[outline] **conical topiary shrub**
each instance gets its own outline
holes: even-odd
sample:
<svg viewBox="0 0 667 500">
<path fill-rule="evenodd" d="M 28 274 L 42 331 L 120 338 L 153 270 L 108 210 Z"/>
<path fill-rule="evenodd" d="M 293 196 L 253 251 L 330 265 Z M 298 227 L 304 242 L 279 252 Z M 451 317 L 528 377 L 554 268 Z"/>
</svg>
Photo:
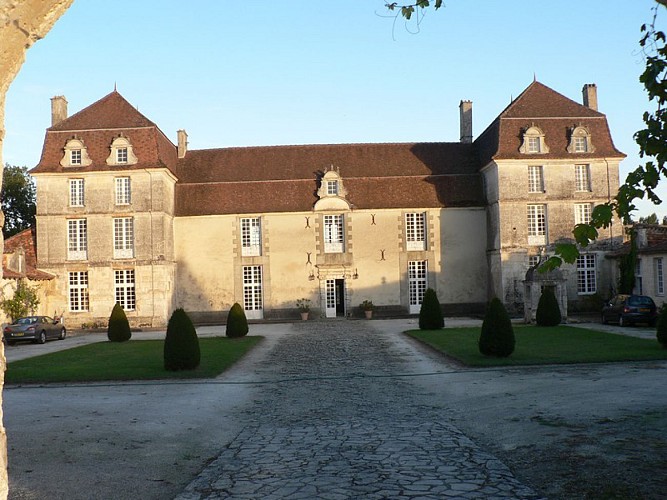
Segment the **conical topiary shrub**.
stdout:
<svg viewBox="0 0 667 500">
<path fill-rule="evenodd" d="M 174 311 L 168 323 L 164 347 L 164 365 L 165 369 L 170 371 L 187 370 L 192 370 L 198 367 L 200 363 L 200 348 L 198 339 L 194 325 L 185 311 L 181 308 Z"/>
<path fill-rule="evenodd" d="M 436 293 L 433 289 L 429 288 L 425 291 L 420 310 L 419 319 L 419 328 L 423 330 L 432 330 L 444 328 L 444 320 L 441 307 L 437 297 Z"/>
<path fill-rule="evenodd" d="M 658 341 L 663 347 L 667 349 L 667 305 L 663 304 L 660 309 L 657 321 L 656 335 Z"/>
<path fill-rule="evenodd" d="M 248 332 L 248 323 L 243 308 L 237 303 L 235 303 L 230 310 L 228 314 L 226 326 L 226 337 L 244 337 Z"/>
<path fill-rule="evenodd" d="M 120 304 L 116 303 L 113 308 L 108 323 L 108 331 L 107 333 L 109 341 L 114 342 L 124 342 L 130 340 L 131 336 L 131 331 L 128 320 L 124 311 Z"/>
<path fill-rule="evenodd" d="M 543 290 L 538 303 L 536 314 L 536 322 L 538 326 L 555 326 L 560 324 L 562 320 L 561 311 L 553 290 L 553 287 L 545 287 Z"/>
<path fill-rule="evenodd" d="M 515 346 L 515 340 L 512 323 L 503 304 L 498 298 L 493 298 L 489 304 L 484 319 L 479 340 L 479 349 L 482 354 L 487 356 L 504 357 L 508 357 L 513 353 Z"/>
</svg>

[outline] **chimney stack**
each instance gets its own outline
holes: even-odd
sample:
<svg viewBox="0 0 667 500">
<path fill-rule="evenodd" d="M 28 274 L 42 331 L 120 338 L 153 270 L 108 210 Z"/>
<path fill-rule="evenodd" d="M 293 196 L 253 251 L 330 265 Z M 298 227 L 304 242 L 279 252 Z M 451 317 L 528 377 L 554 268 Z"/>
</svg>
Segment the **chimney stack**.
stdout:
<svg viewBox="0 0 667 500">
<path fill-rule="evenodd" d="M 67 107 L 68 103 L 65 96 L 54 96 L 51 100 L 51 113 L 52 115 L 51 126 L 54 126 L 67 118 Z"/>
<path fill-rule="evenodd" d="M 177 143 L 178 158 L 184 158 L 186 154 L 187 150 L 187 145 L 188 143 L 187 138 L 188 136 L 185 130 L 177 130 Z"/>
<path fill-rule="evenodd" d="M 472 102 L 468 100 L 461 100 L 460 103 L 460 143 L 472 143 Z"/>
<path fill-rule="evenodd" d="M 583 99 L 583 104 L 588 107 L 596 111 L 598 110 L 597 89 L 596 84 L 585 84 L 582 89 Z"/>
</svg>

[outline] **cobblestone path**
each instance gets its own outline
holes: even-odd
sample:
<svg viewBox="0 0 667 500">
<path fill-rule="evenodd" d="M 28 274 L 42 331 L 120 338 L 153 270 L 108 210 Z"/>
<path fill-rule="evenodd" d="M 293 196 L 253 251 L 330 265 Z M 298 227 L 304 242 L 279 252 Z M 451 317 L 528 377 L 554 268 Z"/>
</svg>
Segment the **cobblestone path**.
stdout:
<svg viewBox="0 0 667 500">
<path fill-rule="evenodd" d="M 312 321 L 294 324 L 293 333 L 282 338 L 255 370 L 257 393 L 253 404 L 243 409 L 241 418 L 248 423 L 239 434 L 177 499 L 192 500 L 229 498 L 250 499 L 374 499 L 397 498 L 426 499 L 457 498 L 539 498 L 532 490 L 516 480 L 509 469 L 479 447 L 446 421 L 446 401 L 436 401 L 405 375 L 412 370 L 403 339 L 374 330 L 370 321 Z"/>
</svg>

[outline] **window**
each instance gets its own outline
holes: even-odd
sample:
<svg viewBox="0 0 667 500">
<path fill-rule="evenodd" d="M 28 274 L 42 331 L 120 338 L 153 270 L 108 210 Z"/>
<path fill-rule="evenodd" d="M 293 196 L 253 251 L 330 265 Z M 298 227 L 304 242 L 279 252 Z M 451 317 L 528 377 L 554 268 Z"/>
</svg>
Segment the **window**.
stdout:
<svg viewBox="0 0 667 500">
<path fill-rule="evenodd" d="M 664 285 L 663 258 L 654 258 L 655 266 L 655 289 L 656 295 L 660 295 L 660 296 L 664 295 Z"/>
<path fill-rule="evenodd" d="M 114 270 L 114 280 L 115 302 L 119 304 L 125 311 L 131 311 L 136 309 L 135 276 L 135 270 Z"/>
<path fill-rule="evenodd" d="M 543 170 L 542 166 L 528 166 L 528 174 L 529 192 L 534 193 L 540 193 L 544 192 L 544 187 Z"/>
<path fill-rule="evenodd" d="M 327 195 L 338 195 L 338 183 L 337 179 L 332 181 L 328 181 L 326 182 L 327 190 Z"/>
<path fill-rule="evenodd" d="M 81 149 L 74 149 L 70 151 L 70 164 L 73 165 L 81 165 L 82 161 L 82 153 Z"/>
<path fill-rule="evenodd" d="M 68 272 L 68 280 L 69 310 L 73 312 L 84 311 L 88 311 L 89 307 L 88 282 L 88 271 L 81 271 L 77 272 Z"/>
<path fill-rule="evenodd" d="M 69 203 L 71 207 L 80 207 L 84 206 L 84 179 L 69 179 L 69 191 L 70 195 L 69 199 Z"/>
<path fill-rule="evenodd" d="M 569 143 L 567 149 L 568 153 L 591 153 L 595 151 L 591 141 L 591 135 L 588 129 L 583 126 L 577 126 L 572 130 Z"/>
<path fill-rule="evenodd" d="M 324 215 L 324 249 L 325 253 L 344 253 L 344 215 Z"/>
<path fill-rule="evenodd" d="M 409 251 L 422 251 L 426 249 L 425 219 L 427 214 L 423 213 L 406 213 L 406 249 Z"/>
<path fill-rule="evenodd" d="M 419 313 L 420 308 L 427 285 L 427 261 L 409 261 L 408 264 L 409 312 L 412 314 Z"/>
<path fill-rule="evenodd" d="M 590 174 L 589 165 L 585 164 L 575 165 L 575 191 L 591 191 Z"/>
<path fill-rule="evenodd" d="M 262 266 L 244 266 L 242 270 L 243 274 L 243 285 L 244 307 L 244 311 L 261 311 L 263 308 L 262 285 Z M 254 319 L 257 317 L 252 315 Z"/>
<path fill-rule="evenodd" d="M 546 243 L 546 212 L 545 205 L 528 205 L 527 208 L 528 236 L 528 245 L 542 245 Z"/>
<path fill-rule="evenodd" d="M 241 218 L 241 232 L 242 256 L 257 256 L 261 255 L 261 225 L 260 218 Z"/>
<path fill-rule="evenodd" d="M 67 221 L 68 225 L 68 260 L 87 260 L 87 219 L 71 219 Z"/>
<path fill-rule="evenodd" d="M 122 164 L 127 163 L 128 159 L 128 151 L 126 147 L 122 148 L 118 148 L 116 151 L 116 163 Z"/>
<path fill-rule="evenodd" d="M 524 131 L 522 144 L 519 149 L 520 152 L 524 154 L 541 154 L 548 153 L 549 149 L 545 141 L 545 133 L 538 127 L 533 125 Z"/>
<path fill-rule="evenodd" d="M 131 202 L 131 184 L 130 177 L 116 177 L 115 180 L 115 205 L 129 205 Z"/>
<path fill-rule="evenodd" d="M 642 272 L 641 259 L 637 258 L 636 262 L 635 275 L 635 283 L 633 292 L 642 296 L 643 292 L 643 285 Z"/>
<path fill-rule="evenodd" d="M 578 256 L 576 261 L 577 277 L 577 290 L 580 295 L 589 294 L 594 294 L 596 291 L 596 260 L 594 254 L 585 254 Z"/>
<path fill-rule="evenodd" d="M 590 223 L 592 210 L 592 204 L 588 203 L 581 204 L 574 204 L 575 214 L 575 224 L 586 224 Z"/>
<path fill-rule="evenodd" d="M 114 259 L 122 259 L 133 258 L 133 218 L 129 217 L 124 218 L 113 218 L 114 232 Z"/>
<path fill-rule="evenodd" d="M 528 257 L 528 263 L 529 267 L 533 267 L 538 265 L 540 261 L 540 256 L 538 255 L 533 255 Z"/>
</svg>

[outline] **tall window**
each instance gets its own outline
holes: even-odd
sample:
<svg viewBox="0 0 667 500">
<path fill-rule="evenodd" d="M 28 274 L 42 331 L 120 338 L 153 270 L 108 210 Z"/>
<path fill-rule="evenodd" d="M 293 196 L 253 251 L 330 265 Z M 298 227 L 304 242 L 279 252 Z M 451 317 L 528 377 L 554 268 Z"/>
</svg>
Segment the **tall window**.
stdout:
<svg viewBox="0 0 667 500">
<path fill-rule="evenodd" d="M 131 203 L 131 186 L 130 177 L 116 177 L 115 180 L 115 201 L 116 205 L 127 205 Z"/>
<path fill-rule="evenodd" d="M 84 179 L 69 179 L 69 192 L 70 196 L 69 199 L 71 207 L 80 207 L 84 206 Z"/>
<path fill-rule="evenodd" d="M 419 312 L 419 311 L 427 285 L 427 261 L 408 261 L 408 277 L 409 299 L 409 312 L 412 314 Z"/>
<path fill-rule="evenodd" d="M 134 238 L 133 223 L 133 218 L 129 217 L 125 217 L 121 218 L 113 218 L 114 230 L 114 258 L 118 259 L 129 258 L 133 258 L 133 242 Z"/>
<path fill-rule="evenodd" d="M 82 153 L 81 149 L 72 149 L 74 150 L 70 150 L 70 165 L 81 165 L 82 163 Z"/>
<path fill-rule="evenodd" d="M 68 260 L 87 260 L 87 219 L 71 219 L 67 221 L 68 225 Z"/>
<path fill-rule="evenodd" d="M 114 270 L 114 282 L 115 300 L 125 311 L 136 310 L 135 276 L 135 270 Z"/>
<path fill-rule="evenodd" d="M 325 253 L 344 253 L 344 215 L 324 215 L 324 249 Z"/>
<path fill-rule="evenodd" d="M 244 310 L 249 311 L 257 311 L 263 309 L 262 284 L 262 266 L 243 266 L 243 283 L 244 305 Z"/>
<path fill-rule="evenodd" d="M 591 217 L 592 208 L 592 204 L 588 203 L 581 204 L 574 204 L 575 214 L 575 224 L 586 224 L 590 223 Z"/>
<path fill-rule="evenodd" d="M 88 271 L 80 271 L 78 272 L 68 272 L 68 279 L 69 310 L 73 312 L 82 311 L 88 311 L 89 307 L 88 282 Z"/>
<path fill-rule="evenodd" d="M 589 165 L 585 164 L 581 164 L 579 165 L 575 165 L 575 191 L 591 191 L 590 176 L 590 172 Z"/>
<path fill-rule="evenodd" d="M 422 212 L 422 213 L 405 213 L 407 251 L 421 251 L 426 249 L 426 245 L 425 222 L 426 214 Z"/>
<path fill-rule="evenodd" d="M 592 294 L 596 292 L 596 263 L 595 254 L 584 254 L 577 257 L 576 261 L 577 277 L 577 290 L 579 294 Z"/>
<path fill-rule="evenodd" d="M 128 161 L 128 150 L 125 146 L 120 148 L 116 149 L 116 163 L 121 164 L 127 163 Z"/>
<path fill-rule="evenodd" d="M 655 266 L 655 287 L 656 295 L 664 295 L 664 277 L 663 258 L 654 258 Z"/>
<path fill-rule="evenodd" d="M 244 256 L 257 256 L 261 255 L 261 223 L 260 218 L 241 218 L 241 232 L 242 254 Z"/>
<path fill-rule="evenodd" d="M 546 212 L 545 205 L 541 204 L 537 205 L 528 205 L 527 208 L 528 236 L 528 245 L 542 245 L 546 243 Z"/>
<path fill-rule="evenodd" d="M 637 257 L 636 261 L 635 274 L 635 278 L 634 293 L 641 295 L 643 294 L 643 285 L 642 270 L 641 259 Z"/>
<path fill-rule="evenodd" d="M 529 153 L 540 153 L 541 151 L 540 145 L 541 141 L 540 142 L 540 137 L 527 137 L 526 140 L 526 151 Z"/>
<path fill-rule="evenodd" d="M 528 166 L 528 176 L 529 192 L 534 193 L 540 193 L 544 192 L 544 187 L 543 170 L 542 166 Z"/>
</svg>

